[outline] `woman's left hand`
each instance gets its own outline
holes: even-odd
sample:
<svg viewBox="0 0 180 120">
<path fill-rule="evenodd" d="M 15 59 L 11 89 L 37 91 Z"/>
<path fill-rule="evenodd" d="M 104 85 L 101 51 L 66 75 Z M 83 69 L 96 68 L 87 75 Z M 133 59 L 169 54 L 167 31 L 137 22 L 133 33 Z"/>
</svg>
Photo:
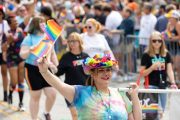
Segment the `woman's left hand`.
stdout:
<svg viewBox="0 0 180 120">
<path fill-rule="evenodd" d="M 177 85 L 175 84 L 173 84 L 169 87 L 172 89 L 178 89 Z"/>
<path fill-rule="evenodd" d="M 131 95 L 137 95 L 139 87 L 138 86 L 136 83 L 130 83 L 130 90 L 128 91 L 129 95 L 133 96 Z"/>
</svg>

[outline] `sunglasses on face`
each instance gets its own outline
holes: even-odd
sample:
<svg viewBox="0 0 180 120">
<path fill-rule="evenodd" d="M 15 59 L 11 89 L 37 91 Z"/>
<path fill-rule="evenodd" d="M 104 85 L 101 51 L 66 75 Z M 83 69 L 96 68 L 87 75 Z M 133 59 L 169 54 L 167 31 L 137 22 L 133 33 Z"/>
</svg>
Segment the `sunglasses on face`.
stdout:
<svg viewBox="0 0 180 120">
<path fill-rule="evenodd" d="M 105 68 L 103 69 L 98 69 L 98 73 L 102 73 L 111 72 L 112 70 L 112 68 Z"/>
<path fill-rule="evenodd" d="M 79 42 L 76 40 L 71 40 L 67 41 L 69 44 L 72 43 L 74 43 L 72 44 Z"/>
<path fill-rule="evenodd" d="M 92 29 L 92 26 L 85 26 L 86 29 Z"/>
<path fill-rule="evenodd" d="M 154 43 L 159 42 L 157 43 L 162 43 L 162 40 L 158 39 L 153 39 L 152 42 Z"/>
</svg>

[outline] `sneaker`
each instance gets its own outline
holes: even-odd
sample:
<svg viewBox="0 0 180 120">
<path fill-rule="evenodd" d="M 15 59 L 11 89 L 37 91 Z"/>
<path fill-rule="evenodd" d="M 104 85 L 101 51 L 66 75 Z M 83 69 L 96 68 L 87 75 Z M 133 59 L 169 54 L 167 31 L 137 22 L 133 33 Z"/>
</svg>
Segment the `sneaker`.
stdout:
<svg viewBox="0 0 180 120">
<path fill-rule="evenodd" d="M 25 106 L 24 108 L 23 103 L 19 103 L 19 108 L 18 109 L 19 111 L 24 112 L 25 110 Z"/>
<path fill-rule="evenodd" d="M 50 114 L 48 113 L 43 115 L 45 116 L 45 120 L 52 120 Z"/>
</svg>

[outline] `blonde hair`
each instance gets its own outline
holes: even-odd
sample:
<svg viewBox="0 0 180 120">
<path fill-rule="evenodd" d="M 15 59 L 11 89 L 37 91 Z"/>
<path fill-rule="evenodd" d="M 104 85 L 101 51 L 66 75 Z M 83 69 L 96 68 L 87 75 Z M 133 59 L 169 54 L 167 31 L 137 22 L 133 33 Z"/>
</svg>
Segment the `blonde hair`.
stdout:
<svg viewBox="0 0 180 120">
<path fill-rule="evenodd" d="M 95 33 L 96 32 L 100 32 L 101 30 L 101 24 L 99 22 L 92 18 L 90 18 L 85 22 L 87 23 L 88 22 L 92 23 L 92 24 L 96 29 Z"/>
<path fill-rule="evenodd" d="M 79 42 L 79 46 L 81 51 L 83 51 L 84 47 L 83 49 L 83 43 L 82 38 L 79 33 L 75 32 L 73 32 L 69 35 L 68 40 L 72 39 L 75 40 L 77 40 Z M 69 46 L 68 44 L 67 46 L 67 51 L 71 51 L 70 47 Z"/>
<path fill-rule="evenodd" d="M 149 45 L 145 52 L 146 52 L 152 57 L 156 55 L 155 51 L 152 44 L 153 44 L 152 41 L 154 36 L 155 37 L 159 37 L 162 41 L 159 54 L 164 57 L 166 56 L 167 51 L 165 43 L 160 32 L 156 31 L 152 32 L 152 33 L 150 37 L 149 44 Z"/>
</svg>

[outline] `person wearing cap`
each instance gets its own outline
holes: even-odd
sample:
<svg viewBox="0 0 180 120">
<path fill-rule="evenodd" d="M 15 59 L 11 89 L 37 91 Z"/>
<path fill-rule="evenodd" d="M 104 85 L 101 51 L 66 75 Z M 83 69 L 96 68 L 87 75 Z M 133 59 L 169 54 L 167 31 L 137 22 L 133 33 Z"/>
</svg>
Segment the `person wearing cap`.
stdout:
<svg viewBox="0 0 180 120">
<path fill-rule="evenodd" d="M 167 26 L 167 30 L 168 28 L 170 32 L 171 31 L 173 34 L 171 38 L 169 39 L 176 40 L 180 40 L 180 13 L 176 10 L 171 10 L 170 12 L 165 15 L 168 19 L 169 23 L 169 26 Z"/>
<path fill-rule="evenodd" d="M 91 76 L 90 81 L 90 85 L 86 86 L 76 85 L 72 86 L 65 83 L 60 80 L 48 70 L 48 63 L 46 57 L 40 58 L 38 66 L 41 74 L 47 82 L 57 89 L 59 93 L 60 93 L 71 103 L 75 106 L 78 112 L 78 120 L 133 120 L 141 120 L 142 118 L 142 113 L 138 96 L 137 89 L 138 89 L 136 84 L 131 84 L 131 88 L 129 92 L 130 96 L 131 96 L 132 104 L 131 103 L 124 92 L 123 92 L 118 89 L 109 87 L 109 85 L 112 75 L 112 67 L 117 64 L 117 61 L 111 59 L 110 55 L 107 54 L 103 55 L 97 54 L 93 57 L 89 57 L 83 60 L 83 68 L 85 72 Z"/>
<path fill-rule="evenodd" d="M 11 29 L 10 28 L 6 20 L 4 20 L 5 18 L 5 14 L 3 9 L 5 8 L 1 5 L 0 6 L 0 60 L 1 72 L 2 78 L 3 88 L 3 92 L 4 96 L 3 101 L 7 102 L 8 96 L 7 98 L 8 90 L 8 83 L 9 79 L 8 81 L 7 70 L 7 66 L 4 58 L 2 57 L 5 56 L 4 52 L 2 52 L 4 48 L 3 47 L 1 43 L 2 43 L 3 39 L 5 39 L 5 36 L 9 33 L 7 32 Z"/>
<path fill-rule="evenodd" d="M 179 84 L 178 87 L 180 84 L 180 63 L 179 65 L 180 57 L 180 12 L 176 10 L 173 10 L 171 11 L 165 15 L 168 19 L 168 21 L 167 32 L 168 30 L 171 34 L 170 38 L 169 36 L 170 42 L 170 47 L 174 46 L 173 47 L 173 48 L 170 49 L 171 55 L 172 53 L 175 57 L 174 58 L 174 65 L 177 72 L 177 83 Z"/>
<path fill-rule="evenodd" d="M 161 32 L 165 31 L 168 23 L 168 20 L 166 16 L 164 15 L 166 14 L 162 14 L 162 15 L 158 17 L 157 22 L 155 26 L 155 30 Z M 172 10 L 176 9 L 176 6 L 172 4 L 168 4 L 170 5 L 167 5 L 165 9 L 165 13 L 168 13 Z"/>
<path fill-rule="evenodd" d="M 149 88 L 154 89 L 166 89 L 168 84 L 167 82 L 167 78 L 168 76 L 171 83 L 171 88 L 175 88 L 176 89 L 177 87 L 175 83 L 174 77 L 174 73 L 172 67 L 172 62 L 171 57 L 165 46 L 165 42 L 162 38 L 161 32 L 155 31 L 153 32 L 152 33 L 150 37 L 149 44 L 149 45 L 145 52 L 142 56 L 141 61 L 141 66 L 140 71 L 142 71 L 142 75 L 144 76 L 148 76 L 149 80 Z M 160 95 L 159 93 L 159 103 L 162 109 L 162 111 L 160 114 L 162 118 L 163 113 L 165 109 L 166 103 L 166 95 L 165 93 L 161 93 Z"/>
</svg>

